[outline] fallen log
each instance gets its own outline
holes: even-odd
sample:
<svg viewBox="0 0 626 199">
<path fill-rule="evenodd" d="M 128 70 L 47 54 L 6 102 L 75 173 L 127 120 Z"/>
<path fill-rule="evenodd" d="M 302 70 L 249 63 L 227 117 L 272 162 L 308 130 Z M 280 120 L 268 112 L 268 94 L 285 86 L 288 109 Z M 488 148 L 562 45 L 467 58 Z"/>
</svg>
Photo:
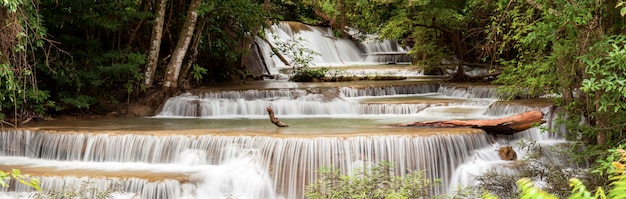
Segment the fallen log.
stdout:
<svg viewBox="0 0 626 199">
<path fill-rule="evenodd" d="M 458 120 L 436 121 L 418 122 L 406 124 L 397 124 L 392 126 L 407 127 L 429 127 L 444 128 L 465 127 L 482 129 L 489 134 L 504 135 L 512 135 L 518 132 L 523 131 L 532 127 L 546 122 L 543 118 L 543 114 L 541 111 L 533 110 L 534 111 L 529 111 L 519 114 L 503 118 L 482 120 Z"/>
<path fill-rule="evenodd" d="M 282 122 L 277 118 L 275 118 L 274 113 L 271 107 L 272 106 L 267 106 L 266 111 L 267 109 L 267 113 L 268 112 L 271 123 L 272 123 L 279 127 L 288 127 L 288 125 L 287 125 Z"/>
</svg>

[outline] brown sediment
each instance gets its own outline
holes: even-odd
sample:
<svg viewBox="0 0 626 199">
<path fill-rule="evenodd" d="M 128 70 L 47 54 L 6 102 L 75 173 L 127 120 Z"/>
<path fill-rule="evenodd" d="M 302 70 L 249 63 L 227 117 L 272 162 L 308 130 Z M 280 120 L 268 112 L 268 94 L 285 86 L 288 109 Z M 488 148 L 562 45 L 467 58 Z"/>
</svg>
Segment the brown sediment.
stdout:
<svg viewBox="0 0 626 199">
<path fill-rule="evenodd" d="M 64 176 L 85 177 L 98 178 L 116 178 L 120 179 L 131 178 L 136 178 L 145 179 L 150 182 L 154 182 L 166 180 L 176 180 L 182 183 L 189 182 L 189 175 L 184 173 L 153 172 L 147 171 L 107 171 L 87 169 L 61 169 L 50 167 L 35 167 L 23 165 L 0 165 L 0 170 L 5 171 L 9 171 L 13 169 L 19 169 L 21 173 L 30 175 L 31 176 L 45 177 Z"/>
</svg>

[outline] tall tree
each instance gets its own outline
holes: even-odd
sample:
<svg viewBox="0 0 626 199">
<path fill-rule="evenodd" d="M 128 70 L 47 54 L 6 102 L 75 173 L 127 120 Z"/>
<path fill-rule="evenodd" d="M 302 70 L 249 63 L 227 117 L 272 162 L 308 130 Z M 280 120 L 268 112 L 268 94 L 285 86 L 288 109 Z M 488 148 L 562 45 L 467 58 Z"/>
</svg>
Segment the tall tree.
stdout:
<svg viewBox="0 0 626 199">
<path fill-rule="evenodd" d="M 151 35 L 151 42 L 150 49 L 147 60 L 144 79 L 144 84 L 145 88 L 149 88 L 153 85 L 155 73 L 158 61 L 161 43 L 163 35 L 163 27 L 164 23 L 167 0 L 157 0 L 156 14 Z"/>
<path fill-rule="evenodd" d="M 164 79 L 163 89 L 167 91 L 175 89 L 178 87 L 178 80 L 182 64 L 194 32 L 199 11 L 198 8 L 203 0 L 192 0 L 189 6 L 187 16 L 179 37 L 176 47 L 173 52 L 172 57 L 169 63 L 168 63 Z"/>
</svg>

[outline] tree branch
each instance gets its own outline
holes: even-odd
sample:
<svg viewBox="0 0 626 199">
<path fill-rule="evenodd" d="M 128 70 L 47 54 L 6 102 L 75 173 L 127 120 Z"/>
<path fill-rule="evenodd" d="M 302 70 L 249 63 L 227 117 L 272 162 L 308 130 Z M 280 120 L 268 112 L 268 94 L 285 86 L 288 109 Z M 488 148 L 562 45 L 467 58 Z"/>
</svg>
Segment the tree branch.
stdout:
<svg viewBox="0 0 626 199">
<path fill-rule="evenodd" d="M 271 106 L 267 106 L 267 109 L 266 109 L 269 115 L 269 116 L 271 123 L 272 123 L 279 127 L 287 127 L 289 126 L 283 123 L 277 118 L 275 118 L 273 110 L 272 110 Z"/>
</svg>

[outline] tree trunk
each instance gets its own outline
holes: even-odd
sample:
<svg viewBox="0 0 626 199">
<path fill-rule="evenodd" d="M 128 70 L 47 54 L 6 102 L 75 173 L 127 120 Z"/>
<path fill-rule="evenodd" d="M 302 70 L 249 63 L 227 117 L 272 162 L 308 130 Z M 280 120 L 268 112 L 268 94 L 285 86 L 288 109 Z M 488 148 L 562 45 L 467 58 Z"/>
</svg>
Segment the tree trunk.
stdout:
<svg viewBox="0 0 626 199">
<path fill-rule="evenodd" d="M 198 16 L 198 8 L 202 0 L 192 0 L 188 11 L 187 18 L 184 24 L 176 46 L 173 53 L 171 60 L 168 64 L 165 76 L 163 87 L 164 90 L 172 90 L 178 87 L 178 79 L 180 72 L 181 66 L 190 42 L 193 35 L 196 23 Z"/>
<path fill-rule="evenodd" d="M 332 27 L 334 19 L 330 19 L 332 18 L 328 15 L 324 13 L 320 10 L 320 7 L 318 3 L 314 0 L 313 2 L 314 6 L 313 4 L 314 13 L 323 20 L 322 23 L 323 24 L 327 24 L 331 26 Z"/>
<path fill-rule="evenodd" d="M 338 3 L 339 4 L 340 20 L 339 27 L 338 27 L 342 34 L 343 39 L 344 38 L 347 38 L 348 34 L 347 36 L 345 29 L 346 25 L 346 5 L 345 0 L 339 0 Z"/>
<path fill-rule="evenodd" d="M 453 79 L 450 81 L 463 81 L 468 79 L 468 77 L 465 73 L 463 65 L 464 65 L 465 47 L 462 41 L 461 42 L 461 38 L 458 34 L 451 30 L 438 26 L 434 25 L 440 30 L 450 38 L 454 46 L 455 55 L 456 55 L 459 61 L 457 66 L 457 70 L 455 74 L 453 75 Z"/>
<path fill-rule="evenodd" d="M 265 38 L 262 38 L 270 47 L 272 51 L 281 61 L 282 62 L 287 66 L 291 66 L 291 65 L 287 59 L 274 47 L 270 41 Z"/>
<path fill-rule="evenodd" d="M 155 71 L 157 66 L 161 42 L 163 33 L 163 29 L 167 0 L 158 0 L 156 15 L 154 22 L 151 38 L 151 44 L 147 62 L 145 72 L 144 83 L 146 89 L 152 87 L 154 80 L 153 82 Z"/>
<path fill-rule="evenodd" d="M 191 54 L 184 65 L 183 64 L 182 72 L 179 79 L 178 84 L 185 84 L 185 82 L 189 83 L 189 73 L 193 64 L 197 59 L 198 51 L 198 47 L 202 37 L 202 33 L 208 18 L 206 17 L 202 17 L 199 26 L 196 30 L 195 37 L 193 38 L 193 42 L 191 45 Z"/>
<path fill-rule="evenodd" d="M 414 24 L 417 26 L 436 29 L 440 31 L 448 37 L 449 37 L 452 42 L 454 46 L 454 52 L 460 62 L 457 65 L 457 72 L 453 76 L 453 78 L 449 81 L 460 81 L 465 80 L 469 77 L 465 73 L 463 67 L 464 63 L 463 63 L 466 50 L 465 46 L 459 34 L 451 30 L 439 25 L 435 24 L 433 20 L 433 24 L 429 25 L 421 24 Z"/>
<path fill-rule="evenodd" d="M 481 120 L 456 120 L 440 121 L 418 122 L 407 124 L 398 124 L 392 126 L 409 127 L 432 127 L 443 128 L 466 127 L 483 129 L 487 134 L 506 135 L 512 135 L 516 133 L 530 128 L 538 124 L 541 124 L 546 122 L 543 118 L 543 112 L 534 110 L 511 116 L 497 119 Z"/>
</svg>

